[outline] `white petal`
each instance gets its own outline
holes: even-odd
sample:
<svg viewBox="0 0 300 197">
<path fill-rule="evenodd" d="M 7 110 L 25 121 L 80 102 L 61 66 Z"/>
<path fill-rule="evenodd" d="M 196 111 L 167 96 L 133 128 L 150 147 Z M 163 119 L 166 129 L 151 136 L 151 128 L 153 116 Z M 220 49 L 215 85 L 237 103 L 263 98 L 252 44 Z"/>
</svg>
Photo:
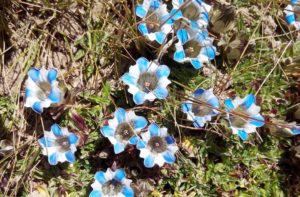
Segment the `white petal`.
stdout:
<svg viewBox="0 0 300 197">
<path fill-rule="evenodd" d="M 234 127 L 231 127 L 233 135 L 234 134 L 238 134 L 238 129 Z"/>
<path fill-rule="evenodd" d="M 40 77 L 41 81 L 47 81 L 48 72 L 50 72 L 48 70 L 43 67 L 40 69 Z"/>
<path fill-rule="evenodd" d="M 138 88 L 139 87 L 133 85 L 129 85 L 128 92 L 132 94 L 133 95 L 134 95 L 139 91 L 141 90 Z"/>
<path fill-rule="evenodd" d="M 23 105 L 26 107 L 32 107 L 34 103 L 40 101 L 36 96 L 29 96 L 31 97 L 27 97 L 26 100 L 25 104 Z"/>
<path fill-rule="evenodd" d="M 180 6 L 179 0 L 172 0 L 172 2 L 173 8 L 178 9 Z"/>
<path fill-rule="evenodd" d="M 200 96 L 207 101 L 210 100 L 210 99 L 215 97 L 214 93 L 213 95 L 212 89 L 210 89 L 211 91 L 207 90 Z"/>
<path fill-rule="evenodd" d="M 202 2 L 201 6 L 203 6 L 201 7 L 205 9 L 203 10 L 209 13 L 211 9 L 211 6 L 203 2 Z"/>
<path fill-rule="evenodd" d="M 244 127 L 244 130 L 248 133 L 252 133 L 256 132 L 256 126 L 248 123 L 248 125 L 247 123 Z"/>
<path fill-rule="evenodd" d="M 150 92 L 145 95 L 145 100 L 153 101 L 157 98 L 156 97 L 153 93 L 154 92 Z"/>
<path fill-rule="evenodd" d="M 113 143 L 113 145 L 117 143 L 117 142 L 116 138 L 112 136 L 109 136 L 107 137 L 111 143 L 112 145 Z"/>
<path fill-rule="evenodd" d="M 163 77 L 159 80 L 158 84 L 163 87 L 167 87 L 171 82 L 167 77 Z"/>
<path fill-rule="evenodd" d="M 119 123 L 118 124 L 118 120 L 117 117 L 112 118 L 114 119 L 109 119 L 108 121 L 108 125 L 112 128 L 116 129 Z"/>
<path fill-rule="evenodd" d="M 287 15 L 294 14 L 294 9 L 292 5 L 288 5 L 284 10 L 284 13 Z"/>
<path fill-rule="evenodd" d="M 41 101 L 41 105 L 43 108 L 47 108 L 50 107 L 51 103 L 52 105 L 52 101 L 49 99 L 45 99 L 47 100 Z"/>
<path fill-rule="evenodd" d="M 167 130 L 169 130 L 165 127 L 161 127 L 163 128 L 160 128 L 160 136 L 162 137 L 166 137 L 168 134 Z"/>
<path fill-rule="evenodd" d="M 122 178 L 122 183 L 127 186 L 131 186 L 130 185 L 132 181 L 132 180 L 125 178 L 123 180 Z"/>
<path fill-rule="evenodd" d="M 115 172 L 114 172 L 109 168 L 108 168 L 105 174 L 106 180 L 112 180 L 114 178 Z"/>
<path fill-rule="evenodd" d="M 151 61 L 149 66 L 148 71 L 149 72 L 153 73 L 154 72 L 157 70 L 158 66 L 154 61 Z"/>
<path fill-rule="evenodd" d="M 44 133 L 44 137 L 51 139 L 56 139 L 56 137 L 52 132 L 46 131 Z"/>
<path fill-rule="evenodd" d="M 142 6 L 143 4 L 143 8 L 148 12 L 148 11 L 150 7 L 151 1 L 153 0 L 144 0 Z"/>
<path fill-rule="evenodd" d="M 129 73 L 130 75 L 135 77 L 138 78 L 139 78 L 140 72 L 138 65 L 133 65 L 135 66 L 131 66 L 129 69 Z"/>
<path fill-rule="evenodd" d="M 70 147 L 71 152 L 74 153 L 75 153 L 77 149 L 76 146 L 77 145 L 72 144 Z"/>
<path fill-rule="evenodd" d="M 170 145 L 167 147 L 169 151 L 171 151 L 174 155 L 178 150 L 178 146 L 174 144 L 173 144 L 171 145 Z"/>
<path fill-rule="evenodd" d="M 37 92 L 39 89 L 39 88 L 35 82 L 29 77 L 28 78 L 25 83 L 27 85 L 25 85 L 27 89 L 28 89 L 33 92 Z"/>
<path fill-rule="evenodd" d="M 100 191 L 102 190 L 102 184 L 100 184 L 97 180 L 92 184 L 91 183 L 91 187 L 95 190 Z"/>
<path fill-rule="evenodd" d="M 162 167 L 165 162 L 165 161 L 162 154 L 158 154 L 158 155 L 154 157 L 154 163 L 155 163 L 160 167 Z"/>
<path fill-rule="evenodd" d="M 260 107 L 256 105 L 253 103 L 246 111 L 247 114 L 251 116 L 256 115 L 260 112 Z"/>
<path fill-rule="evenodd" d="M 127 123 L 128 122 L 129 122 L 136 119 L 137 117 L 134 111 L 128 111 L 126 114 L 126 119 L 125 117 Z"/>
<path fill-rule="evenodd" d="M 58 162 L 62 162 L 63 164 L 63 162 L 67 161 L 67 159 L 64 152 L 57 152 L 58 156 L 57 160 Z"/>
<path fill-rule="evenodd" d="M 208 63 L 209 61 L 208 57 L 202 54 L 201 53 L 198 57 L 202 63 Z"/>
<path fill-rule="evenodd" d="M 144 141 L 148 142 L 150 139 L 150 133 L 148 130 L 147 132 L 141 133 L 141 136 Z"/>
<path fill-rule="evenodd" d="M 171 25 L 167 24 L 166 24 L 162 26 L 161 31 L 167 35 L 167 34 L 171 33 L 173 29 Z"/>
<path fill-rule="evenodd" d="M 140 150 L 140 154 L 138 155 L 142 158 L 145 158 L 149 155 L 151 154 L 149 149 L 148 148 L 144 148 Z"/>
<path fill-rule="evenodd" d="M 112 196 L 113 197 L 127 197 L 125 195 L 120 192 L 116 195 Z M 103 196 L 103 197 L 107 197 L 106 196 Z M 108 197 L 109 197 L 111 196 L 107 196 Z"/>
<path fill-rule="evenodd" d="M 54 153 L 58 151 L 57 147 L 44 147 L 43 150 L 42 154 L 48 156 L 48 155 L 52 155 Z"/>
<path fill-rule="evenodd" d="M 145 34 L 146 37 L 151 41 L 157 40 L 156 39 L 156 34 L 154 33 L 148 33 L 150 34 Z"/>
<path fill-rule="evenodd" d="M 62 133 L 64 136 L 68 136 L 70 134 L 67 127 L 62 127 L 64 128 L 61 128 Z"/>
<path fill-rule="evenodd" d="M 241 105 L 244 101 L 245 98 L 241 99 L 240 97 L 236 97 L 232 102 L 235 108 L 236 108 Z"/>
</svg>

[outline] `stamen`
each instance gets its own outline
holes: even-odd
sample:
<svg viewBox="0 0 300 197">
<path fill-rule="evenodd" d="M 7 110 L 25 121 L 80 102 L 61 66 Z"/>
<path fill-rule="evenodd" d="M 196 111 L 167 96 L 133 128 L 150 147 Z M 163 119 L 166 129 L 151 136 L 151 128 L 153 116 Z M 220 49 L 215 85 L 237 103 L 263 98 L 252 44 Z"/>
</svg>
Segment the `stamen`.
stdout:
<svg viewBox="0 0 300 197">
<path fill-rule="evenodd" d="M 193 53 L 194 51 L 195 50 L 191 47 L 190 47 L 187 49 L 188 53 Z"/>
<path fill-rule="evenodd" d="M 158 83 L 158 80 L 156 76 L 154 75 L 156 74 L 145 72 L 147 73 L 142 73 L 139 78 L 137 83 L 140 89 L 141 89 L 145 92 L 147 93 L 155 89 Z"/>
<path fill-rule="evenodd" d="M 134 134 L 133 127 L 133 123 L 124 122 L 120 124 L 119 124 L 117 128 L 116 129 L 115 137 L 118 141 L 125 142 L 129 140 Z"/>
<path fill-rule="evenodd" d="M 151 152 L 156 153 L 161 153 L 167 150 L 167 145 L 165 141 L 162 137 L 156 136 L 152 137 L 148 142 L 148 145 L 151 151 Z"/>
<path fill-rule="evenodd" d="M 195 58 L 199 55 L 201 48 L 202 48 L 201 43 L 200 43 L 196 40 L 192 40 L 194 39 L 190 40 L 183 45 L 183 47 L 187 57 Z"/>
<path fill-rule="evenodd" d="M 51 91 L 51 85 L 47 82 L 44 81 L 40 82 L 37 84 L 39 88 L 39 90 L 37 92 L 37 96 L 41 101 L 42 99 L 42 101 L 47 99 Z"/>
<path fill-rule="evenodd" d="M 123 184 L 120 182 L 114 179 L 108 181 L 102 185 L 102 191 L 105 196 L 114 196 L 121 192 L 122 188 L 123 188 Z"/>
<path fill-rule="evenodd" d="M 58 146 L 60 151 L 65 152 L 69 150 L 70 150 L 70 144 L 67 136 L 63 136 L 58 138 L 57 138 L 55 142 L 57 146 Z"/>
</svg>

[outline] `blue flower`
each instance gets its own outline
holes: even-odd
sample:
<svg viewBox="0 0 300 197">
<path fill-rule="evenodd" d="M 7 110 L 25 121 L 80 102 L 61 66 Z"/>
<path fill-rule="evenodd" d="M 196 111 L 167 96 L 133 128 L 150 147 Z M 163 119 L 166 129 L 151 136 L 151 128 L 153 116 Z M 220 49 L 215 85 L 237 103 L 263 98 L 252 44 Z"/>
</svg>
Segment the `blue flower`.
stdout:
<svg viewBox="0 0 300 197">
<path fill-rule="evenodd" d="M 177 32 L 177 37 L 179 41 L 178 41 L 175 45 L 176 50 L 173 56 L 174 60 L 180 63 L 184 63 L 188 62 L 192 64 L 195 69 L 199 69 L 204 65 L 202 64 L 208 63 L 215 58 L 216 54 L 216 49 L 213 45 L 213 39 L 208 36 L 208 31 L 206 30 L 195 30 L 195 28 L 190 28 L 188 29 L 179 29 Z"/>
<path fill-rule="evenodd" d="M 208 14 L 211 8 L 211 6 L 205 3 L 201 0 L 191 0 L 190 2 L 186 3 L 189 0 L 172 0 L 173 9 L 171 11 L 172 19 L 175 20 L 182 19 L 188 22 L 189 23 L 196 23 L 202 28 L 207 26 L 209 21 L 209 14 Z"/>
<path fill-rule="evenodd" d="M 117 154 L 123 152 L 127 144 L 131 144 L 135 145 L 139 139 L 138 134 L 141 130 L 147 126 L 148 122 L 144 117 L 140 116 L 136 116 L 134 112 L 130 111 L 126 112 L 123 108 L 118 108 L 114 113 L 114 118 L 109 120 L 107 125 L 102 127 L 100 130 L 103 136 L 107 137 L 114 146 L 114 152 Z"/>
<path fill-rule="evenodd" d="M 63 162 L 67 161 L 71 163 L 75 163 L 75 158 L 74 154 L 76 151 L 76 146 L 78 142 L 78 138 L 75 134 L 68 132 L 68 128 L 62 128 L 57 124 L 53 124 L 51 127 L 51 131 L 49 132 L 45 131 L 44 133 L 45 133 L 44 137 L 43 137 L 38 140 L 39 144 L 42 146 L 43 150 L 43 155 L 44 155 L 48 156 L 48 160 L 50 164 L 51 165 L 55 165 L 59 162 Z"/>
<path fill-rule="evenodd" d="M 137 5 L 135 11 L 137 16 L 142 19 L 141 23 L 139 23 L 138 28 L 142 35 L 148 38 L 149 40 L 159 42 L 157 43 L 161 44 L 166 40 L 166 36 L 170 33 L 172 32 L 172 20 L 169 19 L 170 15 L 167 10 L 167 6 L 164 4 L 159 0 L 144 0 L 142 5 Z"/>
<path fill-rule="evenodd" d="M 195 91 L 190 98 L 190 100 L 185 101 L 181 106 L 182 111 L 187 114 L 187 119 L 191 121 L 193 121 L 193 125 L 198 128 L 203 127 L 206 122 L 211 120 L 212 117 L 217 115 L 219 112 L 215 109 L 212 108 L 219 108 L 219 102 L 217 97 L 213 94 L 213 90 L 211 89 L 207 90 L 200 88 Z M 199 101 L 199 103 L 195 102 L 192 100 Z M 200 102 L 202 102 L 205 104 L 200 104 Z M 209 105 L 211 106 L 206 106 Z"/>
<path fill-rule="evenodd" d="M 300 134 L 300 126 L 295 126 L 291 131 L 293 135 L 297 135 Z"/>
<path fill-rule="evenodd" d="M 137 143 L 137 147 L 140 151 L 140 155 L 139 156 L 144 159 L 144 163 L 145 167 L 150 168 L 151 168 L 156 164 L 161 167 L 162 166 L 166 163 L 172 164 L 174 163 L 176 159 L 175 154 L 178 149 L 174 138 L 168 135 L 167 130 L 167 128 L 160 128 L 157 124 L 153 123 L 148 127 L 148 132 L 146 132 L 141 134 L 142 139 L 140 139 Z"/>
<path fill-rule="evenodd" d="M 259 114 L 260 110 L 259 106 L 255 105 L 255 101 L 256 99 L 254 95 L 250 94 L 245 97 L 246 98 L 240 99 L 242 98 L 237 97 L 233 100 L 229 99 L 225 99 L 224 103 L 226 108 L 226 111 L 230 112 L 231 114 L 227 113 L 227 118 L 229 122 L 231 128 L 234 134 L 237 134 L 243 140 L 247 140 L 248 136 L 248 133 L 252 133 L 255 132 L 257 127 L 261 127 L 265 124 L 264 122 L 264 118 Z"/>
<path fill-rule="evenodd" d="M 288 25 L 292 26 L 297 30 L 299 30 L 300 28 L 300 23 L 299 19 L 295 13 L 294 6 L 300 3 L 299 0 L 291 0 L 291 4 L 293 5 L 288 5 L 285 9 L 284 11 L 285 15 L 286 23 L 287 21 Z"/>
<path fill-rule="evenodd" d="M 52 104 L 54 104 L 58 103 L 62 101 L 62 93 L 58 86 L 57 75 L 57 70 L 55 69 L 51 69 L 47 70 L 44 68 L 39 69 L 33 68 L 31 68 L 28 73 L 28 78 L 26 82 L 25 96 L 26 98 L 25 107 L 31 107 L 34 111 L 38 113 L 42 113 L 43 112 L 43 108 L 47 108 L 48 107 Z"/>
<path fill-rule="evenodd" d="M 168 95 L 167 86 L 171 83 L 168 79 L 169 73 L 170 75 L 170 70 L 168 66 L 164 65 L 159 65 L 154 61 L 149 62 L 146 58 L 142 57 L 136 61 L 136 65 L 134 65 L 129 68 L 129 72 L 124 74 L 121 78 L 124 83 L 129 86 L 128 92 L 133 95 L 133 101 L 138 105 L 143 104 L 145 100 L 154 101 L 156 98 L 161 99 L 165 99 Z"/>
<path fill-rule="evenodd" d="M 117 169 L 116 171 L 112 171 L 109 167 L 106 172 L 100 171 L 98 171 L 95 175 L 95 181 L 91 186 L 94 190 L 90 193 L 89 197 L 134 197 L 134 193 L 133 189 L 130 187 L 131 181 L 131 180 L 126 178 L 125 170 L 121 169 Z"/>
</svg>

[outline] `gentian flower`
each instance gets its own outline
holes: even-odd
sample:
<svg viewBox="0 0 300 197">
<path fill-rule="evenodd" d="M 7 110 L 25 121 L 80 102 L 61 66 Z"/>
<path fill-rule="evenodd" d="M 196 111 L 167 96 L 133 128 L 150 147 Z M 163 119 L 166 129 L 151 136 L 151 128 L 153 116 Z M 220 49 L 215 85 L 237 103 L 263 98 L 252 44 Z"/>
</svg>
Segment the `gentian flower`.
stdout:
<svg viewBox="0 0 300 197">
<path fill-rule="evenodd" d="M 28 78 L 26 82 L 25 96 L 26 98 L 25 107 L 31 107 L 34 111 L 38 113 L 42 113 L 43 112 L 43 108 L 46 108 L 53 104 L 61 102 L 62 98 L 62 92 L 59 88 L 58 86 L 57 75 L 57 70 L 55 69 L 51 69 L 47 70 L 44 68 L 39 69 L 33 68 L 31 68 L 28 73 Z"/>
<path fill-rule="evenodd" d="M 300 126 L 296 126 L 291 130 L 293 135 L 297 135 L 300 134 Z"/>
<path fill-rule="evenodd" d="M 158 124 L 152 123 L 148 128 L 147 132 L 141 134 L 142 139 L 140 139 L 137 143 L 137 147 L 140 151 L 140 155 L 139 156 L 144 159 L 144 163 L 145 167 L 150 168 L 151 168 L 156 164 L 161 167 L 164 163 L 168 163 L 171 164 L 175 162 L 176 158 L 175 159 L 175 154 L 178 149 L 174 138 L 168 135 L 167 130 L 167 128 L 159 128 Z"/>
<path fill-rule="evenodd" d="M 211 8 L 211 6 L 205 3 L 201 0 L 192 0 L 188 3 L 185 3 L 189 0 L 172 0 L 173 9 L 171 11 L 172 19 L 174 20 L 183 19 L 190 23 L 196 23 L 201 27 L 205 27 L 208 25 L 209 19 L 209 14 L 208 14 Z"/>
<path fill-rule="evenodd" d="M 103 136 L 107 137 L 109 140 L 114 146 L 114 152 L 117 154 L 123 152 L 127 144 L 131 144 L 135 145 L 138 140 L 139 139 L 138 134 L 141 130 L 147 126 L 148 122 L 144 117 L 140 116 L 136 116 L 134 112 L 130 111 L 126 112 L 123 108 L 118 108 L 114 113 L 114 118 L 109 120 L 107 126 L 103 126 L 100 130 Z"/>
<path fill-rule="evenodd" d="M 71 163 L 75 163 L 75 158 L 74 154 L 76 150 L 76 146 L 78 142 L 78 138 L 75 134 L 68 132 L 68 128 L 62 128 L 57 124 L 53 124 L 51 127 L 51 131 L 49 132 L 45 131 L 44 133 L 45 133 L 44 137 L 40 138 L 38 141 L 41 146 L 42 146 L 43 150 L 43 155 L 47 155 L 50 165 L 55 165 L 59 162 L 62 162 L 67 161 Z"/>
<path fill-rule="evenodd" d="M 219 112 L 212 108 L 219 108 L 219 102 L 217 98 L 213 93 L 212 89 L 207 90 L 200 88 L 195 91 L 190 98 L 190 100 L 185 101 L 181 106 L 183 112 L 187 114 L 187 119 L 191 121 L 193 121 L 193 125 L 198 128 L 203 127 L 206 122 L 211 120 L 212 117 L 217 115 Z M 204 104 L 196 103 L 198 102 L 193 102 L 193 100 L 201 102 L 205 103 Z M 211 108 L 210 106 L 206 105 L 211 105 Z"/>
<path fill-rule="evenodd" d="M 300 29 L 300 25 L 299 16 L 296 15 L 299 15 L 300 7 L 299 8 L 300 1 L 298 0 L 291 0 L 291 5 L 289 5 L 285 8 L 284 12 L 286 16 L 285 17 L 287 23 L 292 26 L 297 30 L 299 30 Z"/>
<path fill-rule="evenodd" d="M 248 133 L 252 133 L 255 132 L 257 127 L 262 127 L 264 124 L 264 118 L 259 114 L 260 110 L 259 106 L 255 105 L 255 101 L 256 99 L 254 95 L 250 94 L 245 97 L 246 98 L 240 99 L 242 98 L 237 97 L 233 100 L 227 98 L 224 102 L 227 111 L 232 113 L 234 114 L 227 114 L 227 118 L 229 121 L 230 126 L 233 132 L 233 134 L 237 134 L 242 140 L 246 140 L 248 137 Z"/>
<path fill-rule="evenodd" d="M 154 61 L 149 62 L 146 58 L 142 57 L 136 61 L 136 65 L 130 67 L 129 72 L 124 74 L 121 78 L 125 84 L 129 86 L 128 92 L 133 95 L 133 101 L 138 105 L 143 104 L 145 100 L 154 101 L 156 98 L 161 99 L 165 99 L 168 95 L 168 91 L 166 87 L 171 83 L 167 78 L 170 73 L 170 69 L 165 65 L 159 65 Z"/>
<path fill-rule="evenodd" d="M 125 175 L 126 177 L 125 171 L 122 169 L 117 169 L 116 171 L 112 171 L 109 167 L 106 172 L 100 171 L 98 171 L 95 175 L 95 181 L 91 186 L 94 190 L 90 193 L 89 197 L 134 197 L 134 192 L 132 188 L 130 187 L 131 181 L 131 180 L 126 178 Z"/>
<path fill-rule="evenodd" d="M 216 48 L 212 45 L 213 39 L 208 37 L 208 35 L 207 30 L 201 31 L 196 32 L 198 33 L 194 33 L 194 29 L 190 31 L 185 29 L 181 29 L 177 31 L 177 37 L 179 41 L 175 44 L 175 46 L 176 50 L 173 56 L 174 60 L 180 63 L 190 62 L 193 66 L 196 69 L 200 69 L 204 63 L 207 63 L 215 58 L 216 54 Z"/>
<path fill-rule="evenodd" d="M 138 26 L 138 30 L 142 33 L 141 34 L 149 39 L 149 40 L 154 41 L 154 40 L 160 44 L 161 44 L 165 41 L 166 37 L 172 30 L 172 21 L 173 20 L 169 19 L 170 15 L 167 10 L 167 6 L 164 4 L 159 0 L 144 0 L 142 5 L 140 5 L 136 6 L 136 15 L 143 20 L 141 22 Z"/>
</svg>

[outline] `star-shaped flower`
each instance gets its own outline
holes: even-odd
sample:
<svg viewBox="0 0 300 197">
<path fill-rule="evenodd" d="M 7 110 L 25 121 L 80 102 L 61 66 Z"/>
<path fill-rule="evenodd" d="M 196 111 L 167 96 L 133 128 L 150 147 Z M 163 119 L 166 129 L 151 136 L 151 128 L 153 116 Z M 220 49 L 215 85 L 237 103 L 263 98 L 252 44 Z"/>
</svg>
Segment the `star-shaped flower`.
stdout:
<svg viewBox="0 0 300 197">
<path fill-rule="evenodd" d="M 34 111 L 38 113 L 42 113 L 44 108 L 48 108 L 51 104 L 55 104 L 58 103 L 62 101 L 62 92 L 59 88 L 58 86 L 57 75 L 57 70 L 55 69 L 51 69 L 47 70 L 44 68 L 39 69 L 33 68 L 31 68 L 28 73 L 28 78 L 26 82 L 25 96 L 26 98 L 25 107 L 31 107 Z"/>
<path fill-rule="evenodd" d="M 144 159 L 144 163 L 145 167 L 150 168 L 151 168 L 156 164 L 161 167 L 164 163 L 168 163 L 171 164 L 175 162 L 176 158 L 175 159 L 175 154 L 178 149 L 174 138 L 168 135 L 166 127 L 160 128 L 157 124 L 153 123 L 148 127 L 148 132 L 146 132 L 141 134 L 142 138 L 138 141 L 137 145 L 137 149 L 141 150 L 140 151 L 140 157 Z"/>
<path fill-rule="evenodd" d="M 203 65 L 204 64 L 209 62 L 215 58 L 216 54 L 216 48 L 212 45 L 213 39 L 209 37 L 208 38 L 208 34 L 207 30 L 200 31 L 199 29 L 195 34 L 195 30 L 179 29 L 177 32 L 177 37 L 179 41 L 175 44 L 176 51 L 175 52 L 173 56 L 174 60 L 180 63 L 184 63 L 189 62 L 192 64 L 195 69 L 200 69 Z"/>
<path fill-rule="evenodd" d="M 299 6 L 300 1 L 298 0 L 290 0 L 291 4 L 287 6 L 284 10 L 286 22 L 291 26 L 292 26 L 297 30 L 299 30 L 300 28 L 300 23 L 299 18 L 300 4 Z"/>
<path fill-rule="evenodd" d="M 206 90 L 202 88 L 198 89 L 191 95 L 190 100 L 185 101 L 181 106 L 183 112 L 187 114 L 187 119 L 191 121 L 193 121 L 193 125 L 198 128 L 204 126 L 204 125 L 207 121 L 211 121 L 212 117 L 217 115 L 219 112 L 215 109 L 213 108 L 219 108 L 219 102 L 217 98 L 213 93 L 213 89 Z M 201 101 L 204 104 L 200 104 Z"/>
<path fill-rule="evenodd" d="M 230 126 L 234 134 L 237 134 L 243 140 L 247 140 L 248 136 L 248 133 L 252 133 L 255 132 L 257 127 L 261 127 L 265 124 L 264 122 L 264 118 L 259 114 L 260 110 L 260 107 L 255 104 L 255 100 L 256 100 L 255 96 L 251 94 L 250 94 L 245 97 L 246 98 L 241 99 L 240 97 L 236 97 L 234 100 L 228 99 L 227 98 L 224 102 L 226 109 L 229 113 L 227 114 L 227 118 L 229 121 Z"/>
<path fill-rule="evenodd" d="M 131 180 L 126 178 L 125 170 L 121 169 L 117 169 L 116 171 L 112 171 L 109 167 L 106 172 L 100 171 L 98 171 L 95 175 L 95 182 L 91 185 L 93 189 L 94 190 L 90 193 L 89 197 L 134 197 L 134 192 L 132 188 L 130 187 L 131 181 Z"/>
<path fill-rule="evenodd" d="M 114 146 L 114 152 L 117 154 L 123 152 L 127 144 L 131 144 L 135 145 L 139 139 L 138 134 L 141 130 L 147 126 L 148 122 L 144 117 L 140 116 L 136 116 L 134 112 L 130 111 L 126 112 L 123 108 L 118 108 L 114 113 L 114 118 L 108 121 L 108 125 L 104 126 L 100 129 L 101 133 L 110 140 L 110 141 Z"/>
<path fill-rule="evenodd" d="M 129 86 L 128 92 L 133 95 L 133 100 L 137 105 L 144 104 L 145 100 L 154 101 L 156 98 L 161 99 L 165 99 L 168 95 L 167 86 L 171 83 L 168 79 L 169 73 L 170 75 L 170 70 L 168 66 L 164 65 L 159 65 L 154 61 L 149 62 L 146 58 L 142 57 L 136 61 L 136 65 L 134 65 L 129 68 L 129 72 L 124 74 L 121 78 L 125 84 Z"/>
<path fill-rule="evenodd" d="M 138 28 L 142 35 L 148 38 L 149 40 L 159 42 L 157 43 L 162 44 L 165 40 L 167 35 L 172 32 L 172 20 L 168 18 L 171 16 L 167 10 L 167 6 L 164 4 L 159 0 L 144 0 L 142 5 L 137 5 L 136 8 L 136 15 L 143 20 L 139 23 Z"/>
<path fill-rule="evenodd" d="M 75 163 L 75 158 L 74 154 L 76 151 L 76 146 L 78 142 L 78 138 L 75 134 L 68 132 L 68 128 L 61 128 L 58 124 L 54 124 L 51 126 L 51 130 L 50 132 L 46 131 L 43 133 L 45 133 L 44 137 L 43 137 L 38 140 L 39 144 L 42 146 L 43 150 L 43 155 L 44 155 L 48 156 L 48 160 L 51 165 L 55 165 L 59 162 L 63 162 L 67 161 L 71 163 Z"/>
</svg>

